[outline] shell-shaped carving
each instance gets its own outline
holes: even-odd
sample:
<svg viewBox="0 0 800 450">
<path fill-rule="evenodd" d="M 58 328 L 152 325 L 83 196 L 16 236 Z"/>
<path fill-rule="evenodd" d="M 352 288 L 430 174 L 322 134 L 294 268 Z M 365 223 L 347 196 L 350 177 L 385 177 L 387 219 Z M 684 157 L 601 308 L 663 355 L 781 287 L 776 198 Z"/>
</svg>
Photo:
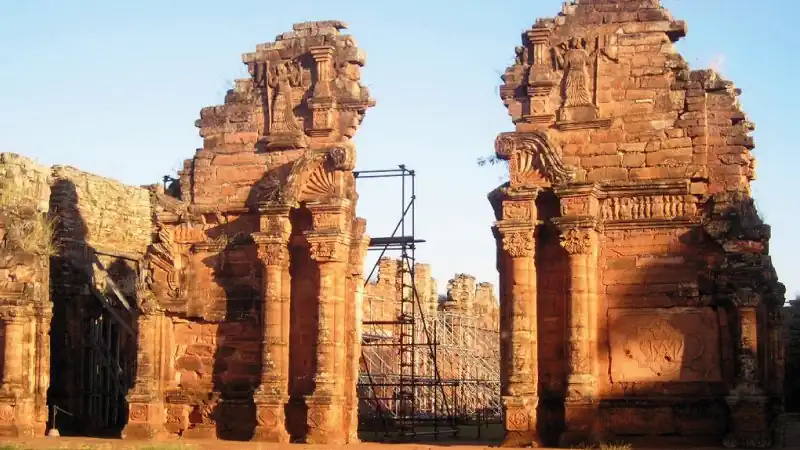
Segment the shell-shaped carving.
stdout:
<svg viewBox="0 0 800 450">
<path fill-rule="evenodd" d="M 325 170 L 324 165 L 321 165 L 309 174 L 307 181 L 300 197 L 304 199 L 311 197 L 323 197 L 333 192 L 335 185 L 335 175 L 333 171 Z"/>
</svg>

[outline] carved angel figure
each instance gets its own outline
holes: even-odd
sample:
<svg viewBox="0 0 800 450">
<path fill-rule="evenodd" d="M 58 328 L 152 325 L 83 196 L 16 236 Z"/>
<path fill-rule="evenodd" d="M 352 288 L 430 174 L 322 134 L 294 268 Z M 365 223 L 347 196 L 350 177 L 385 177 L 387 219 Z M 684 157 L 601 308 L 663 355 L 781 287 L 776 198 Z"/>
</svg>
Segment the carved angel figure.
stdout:
<svg viewBox="0 0 800 450">
<path fill-rule="evenodd" d="M 561 51 L 556 51 L 555 54 L 558 66 L 565 71 L 564 76 L 564 107 L 581 106 L 588 106 L 592 105 L 592 96 L 589 85 L 590 81 L 588 66 L 590 54 L 587 50 L 587 41 L 582 38 L 571 38 L 569 42 L 561 44 Z"/>
<path fill-rule="evenodd" d="M 292 93 L 293 87 L 300 86 L 302 79 L 302 70 L 296 62 L 292 61 L 287 61 L 270 68 L 269 86 L 275 90 L 271 111 L 270 131 L 275 133 L 298 132 L 301 130 L 295 118 L 292 103 Z"/>
</svg>

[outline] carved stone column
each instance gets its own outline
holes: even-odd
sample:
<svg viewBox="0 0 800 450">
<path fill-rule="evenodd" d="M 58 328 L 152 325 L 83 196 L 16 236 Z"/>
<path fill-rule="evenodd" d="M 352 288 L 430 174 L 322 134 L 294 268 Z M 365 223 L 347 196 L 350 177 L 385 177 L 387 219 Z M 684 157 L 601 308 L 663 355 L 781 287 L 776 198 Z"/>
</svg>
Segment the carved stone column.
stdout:
<svg viewBox="0 0 800 450">
<path fill-rule="evenodd" d="M 537 298 L 534 233 L 537 220 L 536 199 L 539 189 L 530 189 L 523 193 L 508 194 L 507 199 L 502 202 L 502 220 L 497 223 L 495 228 L 502 248 L 500 270 L 504 286 L 501 302 L 501 338 L 505 352 L 501 361 L 503 365 L 502 395 L 505 415 L 505 433 L 504 446 L 540 446 L 540 441 L 537 429 L 538 387 L 538 349 Z"/>
<path fill-rule="evenodd" d="M 600 440 L 596 433 L 597 418 L 596 379 L 597 375 L 596 346 L 594 341 L 597 307 L 597 290 L 598 238 L 593 221 L 575 223 L 561 221 L 557 224 L 562 233 L 561 245 L 568 252 L 570 276 L 569 281 L 567 355 L 568 362 L 567 395 L 565 402 L 565 429 L 560 439 L 560 446 L 568 446 Z"/>
<path fill-rule="evenodd" d="M 350 241 L 349 224 L 349 201 L 341 200 L 332 203 L 308 203 L 313 219 L 313 230 L 307 233 L 312 259 L 317 262 L 319 271 L 318 318 L 315 388 L 314 393 L 306 399 L 308 410 L 308 429 L 307 442 L 332 445 L 346 443 L 349 432 L 343 427 L 345 410 L 344 383 L 347 369 L 345 346 L 346 331 L 345 284 Z"/>
<path fill-rule="evenodd" d="M 772 435 L 769 420 L 770 403 L 759 381 L 758 352 L 759 343 L 758 335 L 757 309 L 762 297 L 746 288 L 742 288 L 732 296 L 737 307 L 739 335 L 737 353 L 738 370 L 735 388 L 725 399 L 730 409 L 731 431 L 724 439 L 723 444 L 727 447 L 765 448 L 772 445 Z"/>
<path fill-rule="evenodd" d="M 289 398 L 288 385 L 289 381 L 289 340 L 288 336 L 290 289 L 290 279 L 287 283 L 286 275 L 289 271 L 289 257 L 288 242 L 291 231 L 287 208 L 276 209 L 272 208 L 262 220 L 261 232 L 252 234 L 258 248 L 259 259 L 263 262 L 261 311 L 262 315 L 262 362 L 259 386 L 254 394 L 256 409 L 257 424 L 254 434 L 254 440 L 278 443 L 288 443 L 289 437 L 285 422 L 285 406 Z"/>
<path fill-rule="evenodd" d="M 163 348 L 163 328 L 164 312 L 151 303 L 147 307 L 143 301 L 137 321 L 137 367 L 134 385 L 127 397 L 129 409 L 128 423 L 122 433 L 122 439 L 156 439 L 165 434 L 165 408 L 160 376 L 160 359 Z"/>
</svg>

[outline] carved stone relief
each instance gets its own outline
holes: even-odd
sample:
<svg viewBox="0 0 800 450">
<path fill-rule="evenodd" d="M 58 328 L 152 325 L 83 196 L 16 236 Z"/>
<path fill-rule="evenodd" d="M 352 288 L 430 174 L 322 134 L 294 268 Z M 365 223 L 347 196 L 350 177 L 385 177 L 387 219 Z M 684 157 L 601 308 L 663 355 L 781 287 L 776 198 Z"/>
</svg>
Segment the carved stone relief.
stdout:
<svg viewBox="0 0 800 450">
<path fill-rule="evenodd" d="M 707 382 L 720 380 L 718 323 L 716 313 L 710 308 L 671 308 L 665 309 L 622 310 L 614 309 L 610 310 L 609 325 L 611 332 L 611 375 L 613 383 L 628 382 Z"/>
</svg>

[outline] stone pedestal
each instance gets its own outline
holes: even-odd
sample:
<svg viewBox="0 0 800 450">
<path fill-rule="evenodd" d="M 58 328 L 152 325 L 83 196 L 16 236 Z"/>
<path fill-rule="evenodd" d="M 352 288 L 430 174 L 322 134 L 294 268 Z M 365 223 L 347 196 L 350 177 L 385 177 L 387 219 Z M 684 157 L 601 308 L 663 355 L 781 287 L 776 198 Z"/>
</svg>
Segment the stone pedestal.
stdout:
<svg viewBox="0 0 800 450">
<path fill-rule="evenodd" d="M 284 396 L 274 396 L 257 393 L 254 396 L 256 408 L 256 419 L 257 425 L 254 431 L 253 440 L 274 443 L 289 443 L 289 435 L 286 429 L 285 416 L 285 410 L 288 397 Z"/>
<path fill-rule="evenodd" d="M 309 444 L 342 445 L 347 443 L 348 432 L 342 425 L 343 398 L 334 396 L 329 396 L 322 394 L 315 394 L 306 398 L 306 403 L 308 407 L 308 414 L 307 418 L 308 430 L 306 441 Z"/>
<path fill-rule="evenodd" d="M 166 431 L 164 427 L 165 419 L 164 415 L 165 407 L 164 403 L 150 395 L 134 394 L 129 396 L 128 401 L 129 412 L 128 423 L 122 433 L 122 439 L 141 440 L 151 440 L 158 439 L 164 436 Z"/>
<path fill-rule="evenodd" d="M 163 348 L 162 335 L 163 312 L 156 309 L 142 308 L 142 314 L 138 317 L 137 344 L 137 370 L 134 385 L 127 397 L 128 403 L 128 423 L 122 432 L 122 439 L 147 440 L 162 438 L 166 433 L 165 424 L 165 406 L 160 375 L 161 357 Z"/>
</svg>

